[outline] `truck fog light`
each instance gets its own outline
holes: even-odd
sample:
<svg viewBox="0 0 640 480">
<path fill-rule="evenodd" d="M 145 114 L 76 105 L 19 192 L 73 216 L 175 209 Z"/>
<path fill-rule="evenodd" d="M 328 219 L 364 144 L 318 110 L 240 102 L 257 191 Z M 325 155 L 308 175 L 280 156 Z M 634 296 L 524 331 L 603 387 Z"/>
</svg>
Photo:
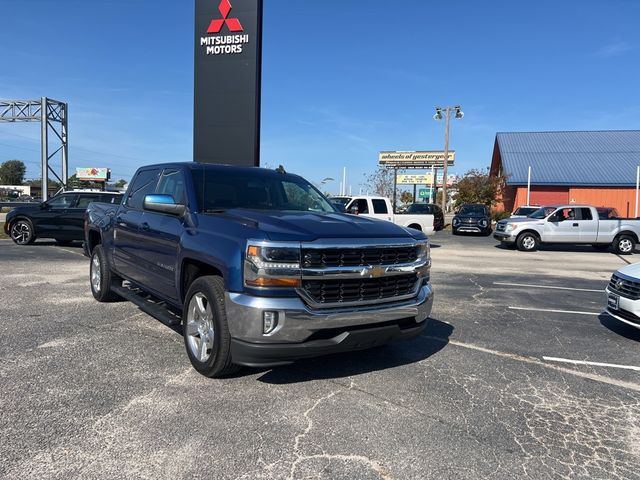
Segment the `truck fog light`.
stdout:
<svg viewBox="0 0 640 480">
<path fill-rule="evenodd" d="M 263 314 L 263 333 L 268 334 L 273 332 L 277 326 L 278 322 L 278 312 L 264 311 Z"/>
</svg>

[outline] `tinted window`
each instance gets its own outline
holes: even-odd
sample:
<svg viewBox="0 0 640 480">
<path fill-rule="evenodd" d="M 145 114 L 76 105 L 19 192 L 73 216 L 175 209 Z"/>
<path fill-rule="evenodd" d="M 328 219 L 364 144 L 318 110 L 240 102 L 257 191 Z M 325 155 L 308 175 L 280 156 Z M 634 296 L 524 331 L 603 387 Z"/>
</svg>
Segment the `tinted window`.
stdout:
<svg viewBox="0 0 640 480">
<path fill-rule="evenodd" d="M 591 220 L 593 219 L 591 211 L 589 208 L 580 208 L 578 210 L 580 217 L 577 219 L 582 220 Z"/>
<path fill-rule="evenodd" d="M 386 214 L 388 213 L 388 209 L 385 201 L 381 199 L 373 199 L 372 201 L 373 205 L 374 213 L 379 214 Z"/>
<path fill-rule="evenodd" d="M 216 213 L 221 210 L 233 208 L 326 212 L 335 212 L 334 208 L 321 193 L 305 180 L 293 175 L 276 174 L 257 169 L 252 174 L 245 171 L 224 170 L 216 168 L 208 168 L 203 166 L 203 169 L 193 169 L 193 179 L 198 199 L 199 209 L 205 213 Z"/>
<path fill-rule="evenodd" d="M 77 204 L 76 203 L 75 208 L 79 208 L 86 209 L 91 202 L 100 201 L 102 195 L 80 194 L 79 197 Z"/>
<path fill-rule="evenodd" d="M 367 214 L 369 213 L 367 200 L 365 199 L 360 199 L 356 200 L 355 204 L 357 207 L 359 215 L 360 214 Z"/>
<path fill-rule="evenodd" d="M 151 170 L 144 170 L 138 173 L 131 186 L 126 203 L 128 207 L 141 210 L 143 205 L 144 197 L 148 194 L 153 194 L 156 186 L 159 172 L 156 168 Z"/>
<path fill-rule="evenodd" d="M 77 195 L 72 195 L 67 194 L 63 195 L 60 195 L 53 198 L 46 203 L 52 209 L 57 209 L 55 210 L 71 208 L 70 207 L 77 197 Z"/>
<path fill-rule="evenodd" d="M 459 214 L 462 215 L 481 215 L 486 214 L 486 207 L 483 205 L 464 205 L 460 210 Z"/>
<path fill-rule="evenodd" d="M 122 201 L 123 195 L 118 195 L 104 194 L 100 196 L 100 202 L 114 204 L 118 204 Z"/>
<path fill-rule="evenodd" d="M 408 207 L 407 213 L 414 214 L 426 214 L 431 213 L 430 210 L 431 210 L 429 205 L 421 204 L 413 204 Z"/>
<path fill-rule="evenodd" d="M 155 193 L 162 194 L 171 195 L 176 203 L 181 204 L 186 204 L 186 194 L 184 176 L 181 171 L 173 169 L 166 169 L 163 173 Z"/>
</svg>

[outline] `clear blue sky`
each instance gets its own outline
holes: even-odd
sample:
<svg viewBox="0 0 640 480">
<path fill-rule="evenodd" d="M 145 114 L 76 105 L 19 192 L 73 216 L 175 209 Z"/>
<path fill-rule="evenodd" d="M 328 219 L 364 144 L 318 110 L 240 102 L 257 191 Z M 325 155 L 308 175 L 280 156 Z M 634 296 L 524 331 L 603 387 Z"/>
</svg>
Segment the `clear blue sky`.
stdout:
<svg viewBox="0 0 640 480">
<path fill-rule="evenodd" d="M 442 149 L 444 125 L 432 119 L 435 104 L 462 104 L 466 117 L 452 125 L 451 148 L 457 150 L 458 158 L 454 173 L 489 166 L 496 131 L 518 131 L 640 128 L 640 3 L 636 0 L 540 0 L 524 2 L 509 0 L 400 0 L 265 0 L 263 79 L 262 164 L 285 167 L 314 181 L 330 176 L 337 180 L 327 188 L 336 192 L 343 165 L 348 167 L 348 182 L 356 190 L 366 174 L 376 168 L 378 150 Z M 138 166 L 150 163 L 192 159 L 193 0 L 0 0 L 3 27 L 0 31 L 0 98 L 38 98 L 43 95 L 70 102 L 70 166 L 111 166 L 115 178 L 129 178 Z M 16 157 L 28 163 L 28 177 L 38 177 L 38 125 L 0 125 L 0 161 Z"/>
</svg>

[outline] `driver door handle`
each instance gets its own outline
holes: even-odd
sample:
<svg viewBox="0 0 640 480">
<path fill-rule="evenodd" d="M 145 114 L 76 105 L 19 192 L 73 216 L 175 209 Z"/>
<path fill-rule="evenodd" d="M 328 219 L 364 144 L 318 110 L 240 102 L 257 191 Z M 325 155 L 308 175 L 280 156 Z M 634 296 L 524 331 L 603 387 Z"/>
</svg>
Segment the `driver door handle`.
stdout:
<svg viewBox="0 0 640 480">
<path fill-rule="evenodd" d="M 577 227 L 580 225 L 577 223 L 573 223 L 573 227 Z"/>
<path fill-rule="evenodd" d="M 141 225 L 141 229 L 144 231 L 149 231 L 150 229 L 150 227 L 148 223 L 147 222 L 143 222 Z"/>
</svg>

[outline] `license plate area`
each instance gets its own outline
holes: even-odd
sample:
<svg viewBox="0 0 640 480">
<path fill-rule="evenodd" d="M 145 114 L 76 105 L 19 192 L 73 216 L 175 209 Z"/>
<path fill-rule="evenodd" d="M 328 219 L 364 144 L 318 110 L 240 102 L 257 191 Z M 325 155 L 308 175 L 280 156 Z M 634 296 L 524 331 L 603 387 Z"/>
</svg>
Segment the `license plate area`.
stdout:
<svg viewBox="0 0 640 480">
<path fill-rule="evenodd" d="M 608 294 L 607 300 L 607 304 L 609 308 L 615 310 L 619 310 L 619 301 L 620 297 L 618 295 L 612 294 Z"/>
</svg>

